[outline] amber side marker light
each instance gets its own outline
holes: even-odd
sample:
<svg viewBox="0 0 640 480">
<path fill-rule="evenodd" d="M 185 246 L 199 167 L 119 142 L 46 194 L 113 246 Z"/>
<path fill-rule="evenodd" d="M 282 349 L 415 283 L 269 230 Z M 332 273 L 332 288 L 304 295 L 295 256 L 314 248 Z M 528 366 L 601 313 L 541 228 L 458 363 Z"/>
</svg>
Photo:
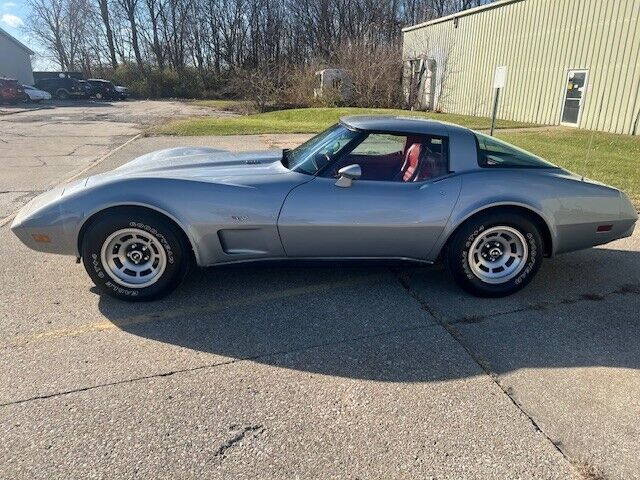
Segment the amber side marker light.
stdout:
<svg viewBox="0 0 640 480">
<path fill-rule="evenodd" d="M 613 226 L 612 224 L 609 224 L 605 225 L 599 225 L 596 230 L 598 233 L 607 232 L 611 231 Z"/>
<path fill-rule="evenodd" d="M 50 243 L 51 241 L 50 237 L 48 235 L 42 234 L 32 234 L 32 238 L 33 238 L 35 242 L 42 243 Z"/>
</svg>

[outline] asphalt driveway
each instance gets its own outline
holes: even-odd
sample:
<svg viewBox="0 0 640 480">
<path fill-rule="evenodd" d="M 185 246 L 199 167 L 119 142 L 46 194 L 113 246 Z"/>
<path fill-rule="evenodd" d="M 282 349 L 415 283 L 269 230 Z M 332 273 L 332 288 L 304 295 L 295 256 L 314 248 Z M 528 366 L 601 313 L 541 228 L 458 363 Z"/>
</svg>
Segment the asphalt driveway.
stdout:
<svg viewBox="0 0 640 480">
<path fill-rule="evenodd" d="M 475 299 L 458 290 L 440 268 L 398 265 L 372 266 L 227 267 L 195 271 L 180 290 L 160 302 L 130 305 L 97 295 L 82 267 L 69 258 L 43 255 L 24 248 L 5 226 L 0 229 L 0 282 L 0 348 L 0 478 L 254 478 L 640 478 L 640 257 L 640 233 L 607 246 L 549 259 L 528 289 L 503 300 Z M 86 175 L 110 169 L 154 148 L 191 144 L 243 149 L 290 146 L 303 140 L 300 136 L 198 137 L 134 137 L 145 124 L 106 120 L 99 128 L 111 140 L 98 157 L 63 171 L 48 168 L 14 175 L 29 193 L 87 168 Z M 18 123 L 0 116 L 0 132 L 22 133 Z M 33 150 L 14 150 L 13 162 L 35 162 Z M 39 151 L 55 148 L 53 139 L 43 137 L 31 145 Z M 90 128 L 82 138 L 94 142 Z M 131 130 L 120 136 L 122 124 Z"/>
</svg>

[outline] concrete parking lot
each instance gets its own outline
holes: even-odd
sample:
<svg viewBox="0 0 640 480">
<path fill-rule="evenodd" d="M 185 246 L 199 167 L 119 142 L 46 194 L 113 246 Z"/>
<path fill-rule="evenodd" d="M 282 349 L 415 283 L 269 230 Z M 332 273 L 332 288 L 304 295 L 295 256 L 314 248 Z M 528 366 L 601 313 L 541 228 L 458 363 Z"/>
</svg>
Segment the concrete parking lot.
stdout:
<svg viewBox="0 0 640 480">
<path fill-rule="evenodd" d="M 194 272 L 180 289 L 159 303 L 127 304 L 99 295 L 82 268 L 72 258 L 42 255 L 21 245 L 5 224 L 0 230 L 0 282 L 0 347 L 0 478 L 585 478 L 640 479 L 640 234 L 605 246 L 548 260 L 530 287 L 506 299 L 477 299 L 462 293 L 447 277 L 442 268 L 401 265 L 257 266 L 215 268 Z M 194 138 L 136 136 L 162 113 L 136 116 L 135 111 L 182 112 L 183 104 L 130 102 L 117 105 L 117 113 L 95 118 L 86 108 L 54 110 L 67 120 L 48 120 L 40 110 L 0 116 L 0 168 L 5 218 L 38 191 L 83 171 L 85 176 L 110 169 L 154 149 L 193 144 L 242 149 L 293 146 L 305 136 L 198 137 Z M 55 160 L 38 165 L 42 157 Z"/>
<path fill-rule="evenodd" d="M 204 114 L 227 115 L 223 112 L 216 112 L 184 102 L 130 101 L 126 102 L 74 101 L 56 101 L 40 104 L 3 105 L 0 109 L 0 219 L 8 215 L 35 195 L 76 173 L 89 167 L 105 155 L 140 133 L 145 127 L 178 117 Z"/>
</svg>

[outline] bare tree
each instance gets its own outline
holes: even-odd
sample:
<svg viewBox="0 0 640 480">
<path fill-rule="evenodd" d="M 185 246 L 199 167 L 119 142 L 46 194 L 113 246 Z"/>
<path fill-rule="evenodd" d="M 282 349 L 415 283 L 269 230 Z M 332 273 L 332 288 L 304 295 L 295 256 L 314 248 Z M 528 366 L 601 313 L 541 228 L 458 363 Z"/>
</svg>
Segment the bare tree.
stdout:
<svg viewBox="0 0 640 480">
<path fill-rule="evenodd" d="M 363 41 L 342 43 L 338 56 L 337 65 L 349 73 L 352 84 L 353 103 L 357 106 L 370 107 L 393 107 L 398 105 L 401 100 L 402 90 L 401 85 L 402 63 L 399 44 L 378 45 Z"/>
<path fill-rule="evenodd" d="M 139 67 L 143 68 L 143 61 L 138 38 L 138 25 L 137 21 L 138 13 L 138 0 L 116 0 L 123 10 L 129 23 L 131 45 L 133 49 L 136 61 Z"/>
<path fill-rule="evenodd" d="M 87 35 L 93 12 L 87 0 L 30 0 L 29 4 L 31 12 L 27 20 L 27 30 L 41 42 L 53 56 L 62 70 L 73 70 L 79 66 L 79 56 Z"/>
<path fill-rule="evenodd" d="M 160 41 L 160 37 L 159 26 L 160 18 L 164 9 L 164 3 L 160 0 L 145 0 L 148 11 L 151 34 L 151 38 L 150 42 L 152 51 L 155 57 L 155 60 L 159 69 L 163 71 L 165 62 L 164 61 L 165 55 L 163 46 Z"/>
<path fill-rule="evenodd" d="M 388 90 L 379 97 L 369 92 L 379 92 L 382 85 L 397 87 L 401 73 L 399 45 L 402 27 L 482 4 L 489 0 L 27 0 L 33 8 L 28 28 L 63 69 L 82 68 L 88 72 L 98 68 L 105 76 L 132 72 L 130 80 L 147 93 L 160 95 L 173 90 L 151 85 L 163 83 L 180 86 L 181 91 L 197 95 L 204 89 L 212 90 L 214 76 L 232 87 L 231 77 L 251 72 L 271 73 L 275 64 L 293 75 L 292 71 L 307 71 L 310 65 L 343 66 L 357 71 L 356 97 L 372 104 L 388 103 L 396 94 Z"/>
<path fill-rule="evenodd" d="M 283 95 L 290 79 L 287 70 L 282 65 L 278 65 L 274 63 L 269 63 L 257 69 L 250 69 L 239 71 L 234 79 L 237 89 L 243 92 L 248 99 L 252 101 L 256 109 L 263 113 L 271 103 L 279 100 L 278 96 Z"/>
<path fill-rule="evenodd" d="M 105 31 L 105 35 L 107 42 L 111 64 L 114 69 L 117 68 L 118 64 L 116 57 L 113 35 L 110 18 L 109 7 L 109 0 L 97 0 L 100 12 L 100 14 L 104 27 Z"/>
</svg>

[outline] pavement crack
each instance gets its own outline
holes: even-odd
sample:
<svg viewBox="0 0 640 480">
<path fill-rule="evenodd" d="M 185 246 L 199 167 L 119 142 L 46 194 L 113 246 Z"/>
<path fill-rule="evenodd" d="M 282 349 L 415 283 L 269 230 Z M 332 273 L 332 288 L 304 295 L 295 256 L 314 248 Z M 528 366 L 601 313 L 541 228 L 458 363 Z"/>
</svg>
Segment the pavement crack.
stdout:
<svg viewBox="0 0 640 480">
<path fill-rule="evenodd" d="M 433 328 L 439 326 L 435 324 L 420 325 L 384 331 L 372 334 L 352 337 L 336 340 L 301 346 L 285 350 L 266 352 L 253 355 L 186 368 L 173 370 L 121 380 L 67 390 L 48 394 L 38 395 L 23 399 L 0 403 L 0 407 L 4 407 L 31 402 L 37 400 L 44 400 L 82 392 L 90 391 L 102 388 L 136 383 L 137 382 L 181 374 L 207 370 L 222 366 L 235 364 L 240 362 L 258 360 L 262 358 L 284 355 L 302 352 L 314 349 L 372 339 L 387 336 Z"/>
<path fill-rule="evenodd" d="M 254 439 L 263 433 L 266 429 L 261 425 L 251 425 L 238 428 L 235 425 L 230 428 L 233 430 L 237 430 L 235 434 L 224 442 L 214 453 L 214 456 L 220 456 L 225 457 L 225 452 L 244 440 L 249 435 Z"/>
<path fill-rule="evenodd" d="M 514 393 L 511 388 L 502 385 L 497 374 L 493 372 L 488 361 L 480 355 L 473 351 L 470 346 L 466 343 L 462 334 L 454 325 L 436 311 L 411 287 L 409 279 L 398 272 L 394 272 L 399 282 L 406 290 L 409 295 L 414 298 L 425 311 L 435 318 L 438 323 L 463 349 L 467 354 L 485 373 L 491 380 L 504 394 L 509 400 L 529 421 L 535 430 L 540 433 L 559 454 L 575 469 L 574 463 L 571 460 L 562 450 L 540 427 L 535 420 L 516 399 Z M 530 309 L 530 306 L 524 309 Z"/>
</svg>

